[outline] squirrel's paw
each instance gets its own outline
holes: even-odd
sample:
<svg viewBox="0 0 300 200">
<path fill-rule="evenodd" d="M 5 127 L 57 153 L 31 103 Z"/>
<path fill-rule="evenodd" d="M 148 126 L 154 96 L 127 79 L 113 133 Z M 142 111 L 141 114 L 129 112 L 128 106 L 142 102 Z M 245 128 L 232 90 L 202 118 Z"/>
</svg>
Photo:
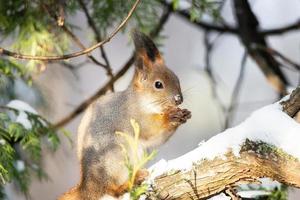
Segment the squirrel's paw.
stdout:
<svg viewBox="0 0 300 200">
<path fill-rule="evenodd" d="M 138 170 L 135 176 L 135 181 L 133 182 L 137 185 L 141 185 L 144 180 L 145 182 L 145 180 L 149 175 L 149 171 L 148 173 L 147 169 L 142 169 Z"/>
<path fill-rule="evenodd" d="M 185 109 L 176 108 L 169 111 L 169 118 L 171 122 L 175 122 L 180 124 L 184 123 L 189 119 L 191 118 L 191 112 L 189 110 Z"/>
</svg>

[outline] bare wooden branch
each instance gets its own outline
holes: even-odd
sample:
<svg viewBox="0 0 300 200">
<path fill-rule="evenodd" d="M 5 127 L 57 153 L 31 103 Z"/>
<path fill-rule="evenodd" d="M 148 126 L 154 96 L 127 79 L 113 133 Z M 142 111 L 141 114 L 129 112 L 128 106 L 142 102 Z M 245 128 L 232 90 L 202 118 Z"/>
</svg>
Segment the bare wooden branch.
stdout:
<svg viewBox="0 0 300 200">
<path fill-rule="evenodd" d="M 43 56 L 25 55 L 21 54 L 7 50 L 1 47 L 0 48 L 0 55 L 3 55 L 13 57 L 17 59 L 37 60 L 48 61 L 61 60 L 68 59 L 76 57 L 87 54 L 98 48 L 102 46 L 111 40 L 125 25 L 129 19 L 132 15 L 137 6 L 141 0 L 136 0 L 134 4 L 127 15 L 124 19 L 119 25 L 107 38 L 96 44 L 88 48 L 81 51 L 75 52 L 74 53 L 57 56 Z"/>
<path fill-rule="evenodd" d="M 244 78 L 246 62 L 247 58 L 247 52 L 245 52 L 242 59 L 241 64 L 239 75 L 233 89 L 233 91 L 231 95 L 231 98 L 230 103 L 226 111 L 227 113 L 226 112 L 225 126 L 224 124 L 225 129 L 229 128 L 230 122 L 231 121 L 233 120 L 234 114 L 235 109 L 237 105 L 237 99 L 239 95 L 242 84 Z"/>
<path fill-rule="evenodd" d="M 204 69 L 208 77 L 211 94 L 212 97 L 215 102 L 219 112 L 220 117 L 220 121 L 222 121 L 224 113 L 226 109 L 226 107 L 222 102 L 217 92 L 217 87 L 218 85 L 217 78 L 213 70 L 213 66 L 211 64 L 211 56 L 213 52 L 215 45 L 215 44 L 222 34 L 218 35 L 212 42 L 209 41 L 210 31 L 205 31 L 204 35 L 203 40 L 205 47 L 205 64 Z M 223 123 L 221 122 L 220 127 L 223 129 Z"/>
<path fill-rule="evenodd" d="M 93 19 L 89 13 L 88 9 L 86 5 L 83 1 L 84 0 L 78 0 L 79 4 L 84 12 L 85 15 L 87 19 L 89 25 L 92 29 L 95 35 L 96 41 L 99 42 L 103 39 L 102 38 L 101 35 L 96 26 L 96 24 Z M 111 66 L 104 48 L 102 45 L 100 48 L 100 51 L 101 55 L 105 62 L 105 67 L 107 74 L 110 78 L 113 78 L 113 75 Z M 113 85 L 111 85 L 111 89 L 113 92 L 114 88 Z"/>
<path fill-rule="evenodd" d="M 297 88 L 297 89 L 293 91 L 288 100 L 284 101 L 281 103 L 283 107 L 283 111 L 287 113 L 290 117 L 295 117 L 295 116 L 300 110 L 300 87 Z"/>
<path fill-rule="evenodd" d="M 164 175 L 156 178 L 153 186 L 155 193 L 151 195 L 153 199 L 190 199 L 191 196 L 197 199 L 205 199 L 225 191 L 230 188 L 243 183 L 251 183 L 262 177 L 268 177 L 272 179 L 288 185 L 300 188 L 300 162 L 292 158 L 268 149 L 265 152 L 260 150 L 265 149 L 266 144 L 247 141 L 243 146 L 239 157 L 234 156 L 231 151 L 228 152 L 225 159 L 219 158 L 212 160 L 205 160 L 200 163 L 194 165 L 194 169 L 186 172 L 180 171 L 170 175 Z M 197 192 L 188 184 L 186 180 L 190 180 L 191 182 L 195 182 L 194 186 Z M 196 172 L 197 176 L 194 175 Z"/>
<path fill-rule="evenodd" d="M 274 56 L 278 57 L 283 61 L 290 65 L 297 70 L 300 70 L 300 64 L 297 63 L 288 58 L 282 54 L 278 51 L 274 49 L 269 47 L 257 46 L 257 48 L 263 50 L 268 53 Z"/>
<path fill-rule="evenodd" d="M 300 161 L 297 159 L 289 155 L 279 148 L 261 141 L 255 141 L 246 140 L 242 145 L 238 157 L 229 148 L 228 152 L 223 155 L 225 157 L 216 157 L 211 160 L 205 159 L 195 163 L 190 170 L 180 171 L 181 170 L 171 171 L 155 178 L 148 199 L 206 199 L 222 192 L 224 192 L 240 184 L 258 182 L 258 178 L 267 177 L 276 180 L 287 185 L 300 188 Z M 300 88 L 298 87 L 291 95 L 289 100 L 282 102 L 283 107 L 283 111 L 292 116 L 293 116 L 295 112 L 299 112 Z M 288 109 L 294 110 L 291 113 Z"/>
<path fill-rule="evenodd" d="M 217 32 L 229 34 L 238 35 L 238 28 L 231 25 L 225 24 L 220 24 L 210 23 L 202 21 L 193 21 L 189 20 L 191 19 L 190 13 L 185 10 L 176 10 L 175 13 L 176 14 L 202 30 L 214 32 Z M 298 31 L 300 28 L 300 20 L 297 20 L 297 21 L 281 27 L 270 29 L 265 30 L 261 30 L 260 29 L 259 34 L 265 36 L 274 36 L 283 34 L 288 33 L 294 31 Z M 171 3 L 169 3 L 164 0 L 160 1 L 163 5 L 172 7 Z"/>
<path fill-rule="evenodd" d="M 259 45 L 259 46 L 268 47 L 267 42 L 263 35 L 259 34 L 259 22 L 252 10 L 248 0 L 234 0 L 234 10 L 238 24 L 239 36 L 241 41 L 244 45 L 252 59 L 256 62 L 258 66 L 264 74 L 267 80 L 276 91 L 282 96 L 286 94 L 286 88 L 288 81 L 285 75 L 280 68 L 280 64 L 275 60 L 273 56 L 269 54 L 264 51 L 253 47 Z"/>
<path fill-rule="evenodd" d="M 291 31 L 295 31 L 300 29 L 300 20 L 297 20 L 297 21 L 288 25 L 282 27 L 266 30 L 265 31 L 261 31 L 261 34 L 265 36 L 271 36 L 283 34 Z"/>
<path fill-rule="evenodd" d="M 106 93 L 111 87 L 111 85 L 124 75 L 129 69 L 134 62 L 134 55 L 132 55 L 125 64 L 113 77 L 113 78 L 108 81 L 93 95 L 84 101 L 80 104 L 69 114 L 61 120 L 54 125 L 54 127 L 58 128 L 63 126 L 70 122 L 72 120 L 77 116 L 83 112 L 90 104 L 98 98 Z"/>
</svg>

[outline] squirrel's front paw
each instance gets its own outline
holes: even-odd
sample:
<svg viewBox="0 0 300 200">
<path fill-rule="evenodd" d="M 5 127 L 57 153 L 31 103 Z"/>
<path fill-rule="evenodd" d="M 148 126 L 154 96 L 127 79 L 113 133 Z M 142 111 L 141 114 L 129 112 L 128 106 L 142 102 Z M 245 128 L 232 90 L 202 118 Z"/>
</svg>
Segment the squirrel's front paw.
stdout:
<svg viewBox="0 0 300 200">
<path fill-rule="evenodd" d="M 189 110 L 185 109 L 176 108 L 169 111 L 169 119 L 171 122 L 175 122 L 180 124 L 184 123 L 189 119 L 191 118 L 191 112 Z"/>
</svg>

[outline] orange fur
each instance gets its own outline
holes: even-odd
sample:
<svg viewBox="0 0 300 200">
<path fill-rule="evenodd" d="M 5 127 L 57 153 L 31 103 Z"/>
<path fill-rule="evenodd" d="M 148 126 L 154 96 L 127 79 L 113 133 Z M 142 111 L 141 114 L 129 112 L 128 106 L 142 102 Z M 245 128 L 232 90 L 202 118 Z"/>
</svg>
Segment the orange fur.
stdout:
<svg viewBox="0 0 300 200">
<path fill-rule="evenodd" d="M 80 195 L 80 193 L 78 188 L 77 186 L 73 188 L 72 189 L 65 193 L 60 197 L 59 196 L 58 200 L 81 200 Z"/>
</svg>

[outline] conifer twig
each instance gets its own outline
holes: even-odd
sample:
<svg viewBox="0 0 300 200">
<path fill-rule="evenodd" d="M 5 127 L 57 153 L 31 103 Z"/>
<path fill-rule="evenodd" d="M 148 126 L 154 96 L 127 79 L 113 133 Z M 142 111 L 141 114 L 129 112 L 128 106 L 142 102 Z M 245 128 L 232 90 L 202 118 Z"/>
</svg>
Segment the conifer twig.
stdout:
<svg viewBox="0 0 300 200">
<path fill-rule="evenodd" d="M 7 50 L 1 47 L 0 48 L 0 55 L 3 55 L 13 57 L 17 59 L 36 60 L 48 61 L 61 60 L 68 59 L 76 57 L 83 55 L 88 54 L 97 48 L 101 47 L 102 46 L 108 42 L 123 28 L 129 19 L 132 15 L 137 6 L 141 0 L 136 0 L 134 4 L 127 15 L 119 25 L 107 38 L 96 44 L 90 47 L 80 51 L 68 54 L 57 56 L 43 56 L 27 55 L 21 54 Z"/>
</svg>

